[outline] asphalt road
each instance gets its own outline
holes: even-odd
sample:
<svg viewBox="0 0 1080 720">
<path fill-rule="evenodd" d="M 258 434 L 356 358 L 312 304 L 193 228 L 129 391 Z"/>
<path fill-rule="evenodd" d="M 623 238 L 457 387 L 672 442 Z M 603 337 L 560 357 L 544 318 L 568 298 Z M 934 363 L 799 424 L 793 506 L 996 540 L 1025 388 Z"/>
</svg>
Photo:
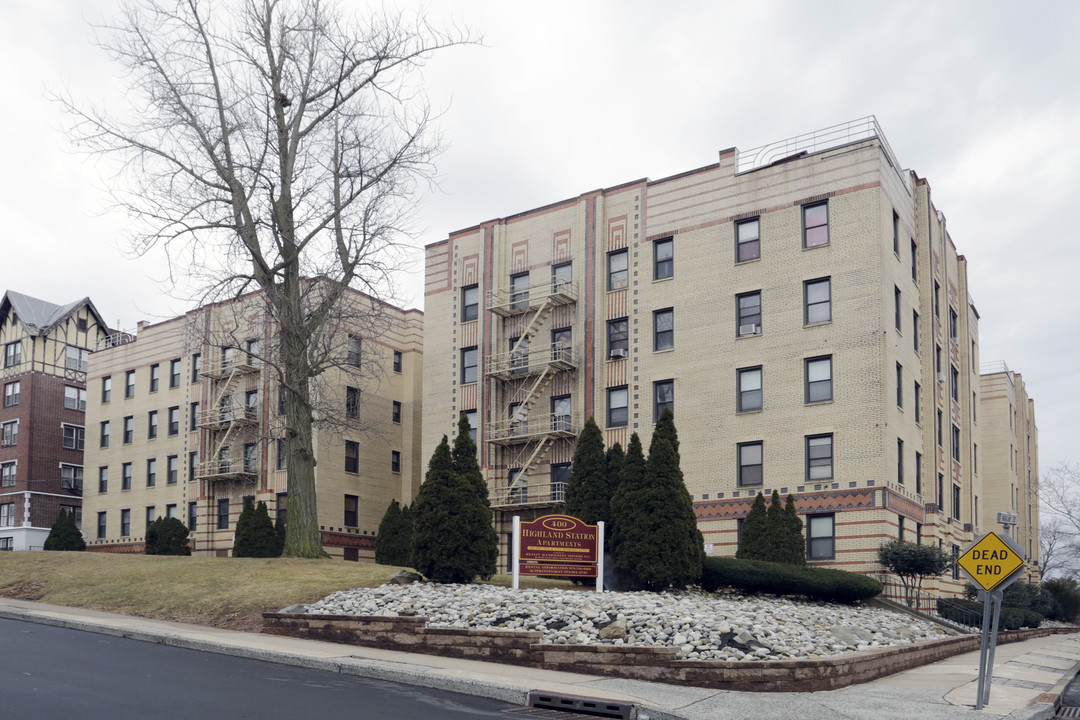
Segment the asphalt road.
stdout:
<svg viewBox="0 0 1080 720">
<path fill-rule="evenodd" d="M 164 720 L 217 719 L 288 720 L 325 719 L 390 720 L 480 718 L 513 718 L 513 707 L 503 702 L 387 682 L 185 649 L 86 632 L 0 619 L 0 673 L 4 679 L 0 700 L 0 720 L 77 718 L 81 720 Z"/>
</svg>

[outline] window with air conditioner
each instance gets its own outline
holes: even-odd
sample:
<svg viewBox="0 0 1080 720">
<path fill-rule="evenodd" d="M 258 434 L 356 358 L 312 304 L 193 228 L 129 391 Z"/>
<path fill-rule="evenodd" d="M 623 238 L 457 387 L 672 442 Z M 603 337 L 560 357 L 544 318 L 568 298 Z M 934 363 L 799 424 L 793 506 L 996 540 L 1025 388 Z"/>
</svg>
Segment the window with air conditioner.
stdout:
<svg viewBox="0 0 1080 720">
<path fill-rule="evenodd" d="M 760 290 L 753 292 L 736 295 L 737 316 L 736 320 L 737 336 L 746 336 L 760 334 L 762 325 L 762 303 Z"/>
</svg>

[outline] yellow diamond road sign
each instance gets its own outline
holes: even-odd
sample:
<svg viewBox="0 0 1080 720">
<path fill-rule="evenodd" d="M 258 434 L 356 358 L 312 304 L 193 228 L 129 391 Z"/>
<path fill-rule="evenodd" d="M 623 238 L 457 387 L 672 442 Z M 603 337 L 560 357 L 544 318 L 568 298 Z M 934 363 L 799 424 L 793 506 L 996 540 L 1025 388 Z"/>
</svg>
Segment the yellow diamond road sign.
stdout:
<svg viewBox="0 0 1080 720">
<path fill-rule="evenodd" d="M 985 591 L 991 591 L 1025 565 L 1023 557 L 995 533 L 990 532 L 974 544 L 962 555 L 958 558 L 958 563 L 974 581 Z"/>
</svg>

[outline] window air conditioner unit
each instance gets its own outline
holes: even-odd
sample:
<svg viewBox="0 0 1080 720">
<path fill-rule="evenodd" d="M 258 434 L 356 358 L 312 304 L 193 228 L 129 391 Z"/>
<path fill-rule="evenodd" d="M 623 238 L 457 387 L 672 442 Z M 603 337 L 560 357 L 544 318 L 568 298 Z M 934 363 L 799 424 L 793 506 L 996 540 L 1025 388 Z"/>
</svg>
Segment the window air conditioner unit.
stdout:
<svg viewBox="0 0 1080 720">
<path fill-rule="evenodd" d="M 937 375 L 938 382 L 941 383 L 945 383 L 946 381 L 946 374 L 943 372 L 939 372 Z"/>
<path fill-rule="evenodd" d="M 610 359 L 624 359 L 628 357 L 628 350 L 620 348 L 615 348 L 610 351 Z"/>
<path fill-rule="evenodd" d="M 758 325 L 754 324 L 750 324 L 746 325 L 739 325 L 739 336 L 750 335 L 755 335 L 760 333 L 760 329 Z"/>
</svg>

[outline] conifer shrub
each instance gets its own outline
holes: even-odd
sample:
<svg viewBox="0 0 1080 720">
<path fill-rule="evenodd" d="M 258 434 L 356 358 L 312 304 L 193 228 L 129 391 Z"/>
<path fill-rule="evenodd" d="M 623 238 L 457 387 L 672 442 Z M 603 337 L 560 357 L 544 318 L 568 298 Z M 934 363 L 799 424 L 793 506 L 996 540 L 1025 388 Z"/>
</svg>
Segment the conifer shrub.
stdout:
<svg viewBox="0 0 1080 720">
<path fill-rule="evenodd" d="M 610 522 L 611 506 L 611 496 L 615 490 L 608 472 L 607 456 L 605 452 L 603 434 L 591 416 L 584 425 L 582 431 L 577 439 L 572 459 L 570 479 L 565 492 L 565 513 L 589 524 L 595 524 L 599 521 Z"/>
<path fill-rule="evenodd" d="M 479 576 L 485 580 L 494 573 L 498 552 L 498 539 L 492 524 L 491 511 L 481 500 L 474 485 L 455 471 L 448 441 L 445 435 L 429 462 L 428 471 L 411 508 L 413 524 L 412 543 L 412 567 L 436 583 L 469 583 Z"/>
<path fill-rule="evenodd" d="M 1080 586 L 1075 579 L 1059 578 L 1045 581 L 1043 585 L 1044 590 L 1054 598 L 1055 602 L 1052 614 L 1047 617 L 1051 619 L 1066 622 L 1075 622 L 1080 615 Z"/>
<path fill-rule="evenodd" d="M 44 551 L 85 551 L 86 544 L 81 532 L 78 528 L 73 515 L 65 510 L 62 510 L 51 528 L 44 544 Z"/>
<path fill-rule="evenodd" d="M 451 454 L 453 469 L 473 487 L 479 498 L 486 507 L 490 507 L 489 493 L 487 483 L 480 468 L 477 456 L 477 447 L 470 434 L 471 427 L 465 413 L 460 413 L 457 434 L 455 438 Z"/>
<path fill-rule="evenodd" d="M 787 497 L 781 521 L 781 529 L 778 542 L 781 548 L 778 561 L 796 565 L 806 565 L 806 541 L 803 534 L 803 522 L 796 511 L 794 495 L 789 493 Z"/>
<path fill-rule="evenodd" d="M 378 529 L 375 544 L 375 561 L 379 564 L 397 566 L 409 566 L 411 558 L 412 530 L 411 516 L 407 506 L 403 509 L 396 500 L 392 500 L 383 516 Z"/>
<path fill-rule="evenodd" d="M 767 544 L 767 513 L 764 495 L 760 491 L 756 496 L 751 508 L 743 522 L 736 553 L 736 559 L 768 561 L 770 553 Z"/>
<path fill-rule="evenodd" d="M 166 555 L 187 556 L 191 555 L 191 550 L 188 544 L 189 530 L 178 518 L 159 517 L 151 523 L 146 532 L 144 553 L 150 555 Z"/>
<path fill-rule="evenodd" d="M 244 507 L 237 522 L 233 550 L 233 557 L 254 557 L 258 558 L 275 557 L 280 556 L 278 536 L 268 512 L 265 502 L 261 501 L 255 504 L 249 496 L 244 501 Z"/>
<path fill-rule="evenodd" d="M 712 592 L 721 587 L 728 587 L 750 592 L 757 592 L 781 595 L 803 595 L 814 600 L 838 602 L 850 604 L 874 597 L 883 591 L 883 584 L 872 578 L 864 575 L 833 569 L 761 561 L 711 557 L 705 559 L 701 581 L 702 588 Z"/>
</svg>

